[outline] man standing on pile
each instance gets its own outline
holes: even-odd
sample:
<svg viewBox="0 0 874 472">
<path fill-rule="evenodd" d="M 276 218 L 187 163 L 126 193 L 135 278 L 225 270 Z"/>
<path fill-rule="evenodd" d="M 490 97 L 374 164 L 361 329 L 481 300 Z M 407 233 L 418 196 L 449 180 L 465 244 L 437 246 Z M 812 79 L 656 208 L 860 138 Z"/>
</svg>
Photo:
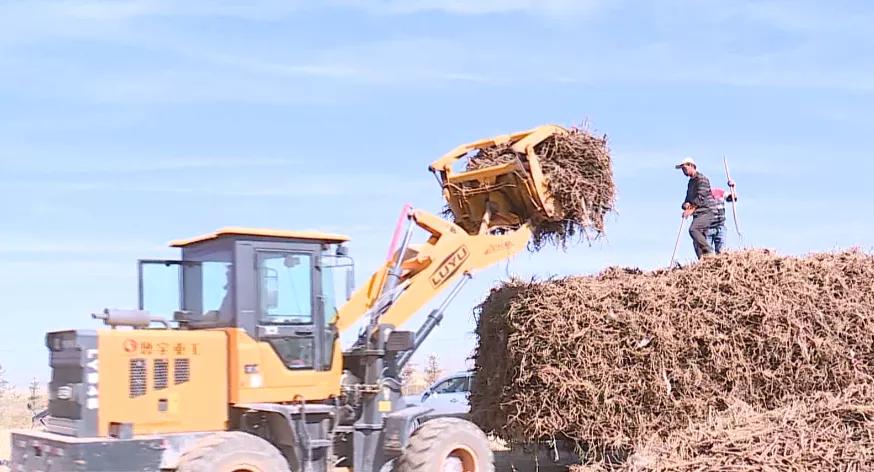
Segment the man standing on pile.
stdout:
<svg viewBox="0 0 874 472">
<path fill-rule="evenodd" d="M 684 175 L 689 177 L 686 196 L 682 206 L 684 219 L 692 215 L 693 219 L 689 229 L 696 255 L 700 259 L 707 254 L 712 254 L 713 250 L 708 242 L 707 233 L 714 221 L 716 203 L 712 195 L 709 180 L 697 170 L 697 166 L 693 159 L 687 158 L 674 167 L 682 170 Z"/>
<path fill-rule="evenodd" d="M 725 202 L 731 202 L 735 201 L 732 195 L 736 192 L 727 192 L 721 188 L 713 188 L 711 192 L 713 198 L 716 204 L 715 208 L 714 219 L 708 231 L 707 236 L 716 254 L 720 254 L 724 245 L 726 217 L 725 210 Z M 731 179 L 727 183 L 732 190 L 735 184 Z"/>
</svg>

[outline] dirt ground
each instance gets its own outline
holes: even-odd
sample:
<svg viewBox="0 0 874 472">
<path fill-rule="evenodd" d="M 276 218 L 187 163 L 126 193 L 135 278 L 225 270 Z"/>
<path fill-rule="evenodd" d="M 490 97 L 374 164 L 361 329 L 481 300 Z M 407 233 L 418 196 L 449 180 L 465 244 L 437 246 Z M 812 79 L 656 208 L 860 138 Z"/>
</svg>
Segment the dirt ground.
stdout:
<svg viewBox="0 0 874 472">
<path fill-rule="evenodd" d="M 4 429 L 0 429 L 0 460 L 5 460 L 10 458 L 9 431 Z M 0 466 L 0 472 L 7 472 L 8 470 L 6 467 Z"/>
<path fill-rule="evenodd" d="M 508 450 L 499 446 L 495 452 L 495 472 L 566 472 L 569 461 L 565 459 L 562 463 L 555 464 L 552 459 L 547 451 L 542 451 L 538 454 L 516 450 Z M 9 444 L 9 430 L 0 429 L 0 458 L 7 459 L 10 457 Z M 8 472 L 7 468 L 0 466 L 0 472 Z"/>
<path fill-rule="evenodd" d="M 495 472 L 566 472 L 568 469 L 569 461 L 553 462 L 551 458 L 547 454 L 543 453 L 536 455 L 530 453 L 507 451 L 500 451 L 495 453 Z"/>
<path fill-rule="evenodd" d="M 569 465 L 573 464 L 577 458 L 574 454 L 568 451 L 554 451 L 548 448 L 524 448 L 517 446 L 510 448 L 499 439 L 492 439 L 490 443 L 495 455 L 495 472 L 566 472 Z"/>
<path fill-rule="evenodd" d="M 568 464 L 572 463 L 572 455 L 563 452 L 558 463 L 553 461 L 554 452 L 542 448 L 538 452 L 528 449 L 524 450 L 519 447 L 510 448 L 500 440 L 492 439 L 490 445 L 495 454 L 495 472 L 566 472 Z M 0 460 L 7 460 L 11 457 L 10 444 L 10 429 L 25 429 L 29 427 L 32 413 L 27 409 L 27 393 L 11 391 L 0 395 Z M 0 472 L 9 472 L 6 467 L 0 466 Z"/>
<path fill-rule="evenodd" d="M 30 425 L 32 413 L 27 408 L 27 393 L 10 390 L 0 391 L 0 459 L 5 460 L 10 458 L 10 445 L 9 441 L 10 437 L 9 432 L 12 429 L 22 428 Z M 6 467 L 0 466 L 0 472 L 8 472 Z"/>
</svg>

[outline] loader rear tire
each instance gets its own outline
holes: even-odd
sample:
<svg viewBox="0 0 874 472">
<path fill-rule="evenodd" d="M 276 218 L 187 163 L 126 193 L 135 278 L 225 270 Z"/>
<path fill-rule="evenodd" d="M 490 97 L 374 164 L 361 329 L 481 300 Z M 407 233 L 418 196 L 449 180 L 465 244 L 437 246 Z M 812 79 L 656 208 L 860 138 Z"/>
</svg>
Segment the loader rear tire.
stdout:
<svg viewBox="0 0 874 472">
<path fill-rule="evenodd" d="M 410 442 L 403 454 L 398 460 L 395 468 L 396 472 L 494 472 L 494 457 L 485 434 L 471 422 L 455 418 L 436 418 L 422 424 L 411 437 Z"/>
<path fill-rule="evenodd" d="M 176 472 L 289 472 L 288 463 L 278 449 L 264 439 L 247 433 L 236 431 L 214 433 L 201 439 L 191 448 L 182 454 Z"/>
</svg>

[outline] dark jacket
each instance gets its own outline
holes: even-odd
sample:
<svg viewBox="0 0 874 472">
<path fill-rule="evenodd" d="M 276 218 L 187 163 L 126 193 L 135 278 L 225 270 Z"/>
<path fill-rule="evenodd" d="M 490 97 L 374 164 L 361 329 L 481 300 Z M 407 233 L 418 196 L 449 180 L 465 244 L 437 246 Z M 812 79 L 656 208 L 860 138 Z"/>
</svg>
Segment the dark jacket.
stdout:
<svg viewBox="0 0 874 472">
<path fill-rule="evenodd" d="M 686 197 L 683 206 L 688 203 L 696 208 L 695 213 L 707 211 L 709 212 L 714 210 L 716 206 L 716 202 L 712 195 L 709 180 L 702 173 L 698 172 L 695 176 L 689 178 Z"/>
</svg>

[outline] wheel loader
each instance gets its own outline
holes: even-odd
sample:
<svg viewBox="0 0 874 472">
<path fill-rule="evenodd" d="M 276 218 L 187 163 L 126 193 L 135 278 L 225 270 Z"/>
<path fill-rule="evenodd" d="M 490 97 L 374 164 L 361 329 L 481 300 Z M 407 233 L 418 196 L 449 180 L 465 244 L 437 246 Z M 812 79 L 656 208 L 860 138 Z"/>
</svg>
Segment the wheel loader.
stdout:
<svg viewBox="0 0 874 472">
<path fill-rule="evenodd" d="M 48 409 L 41 416 L 41 429 L 12 432 L 11 471 L 326 472 L 343 469 L 356 472 L 481 472 L 495 469 L 486 436 L 475 425 L 460 419 L 423 420 L 429 412 L 425 407 L 407 407 L 402 400 L 399 372 L 443 317 L 447 307 L 476 271 L 513 256 L 526 246 L 538 221 L 561 219 L 561 209 L 552 199 L 533 146 L 554 134 L 568 132 L 557 126 L 547 126 L 460 146 L 431 164 L 452 215 L 451 221 L 422 210 L 404 207 L 384 264 L 354 291 L 351 280 L 353 263 L 345 245 L 347 237 L 335 234 L 228 227 L 210 234 L 170 243 L 182 251 L 179 260 L 139 260 L 139 305 L 137 309 L 107 309 L 92 315 L 109 327 L 98 330 L 66 330 L 46 334 L 51 370 Z M 511 146 L 517 157 L 505 163 L 470 171 L 452 169 L 482 147 Z M 415 332 L 403 330 L 401 325 L 441 295 L 445 295 Z M 346 303 L 338 304 L 333 294 L 346 273 Z M 348 349 L 341 348 L 340 334 L 359 326 Z"/>
</svg>

